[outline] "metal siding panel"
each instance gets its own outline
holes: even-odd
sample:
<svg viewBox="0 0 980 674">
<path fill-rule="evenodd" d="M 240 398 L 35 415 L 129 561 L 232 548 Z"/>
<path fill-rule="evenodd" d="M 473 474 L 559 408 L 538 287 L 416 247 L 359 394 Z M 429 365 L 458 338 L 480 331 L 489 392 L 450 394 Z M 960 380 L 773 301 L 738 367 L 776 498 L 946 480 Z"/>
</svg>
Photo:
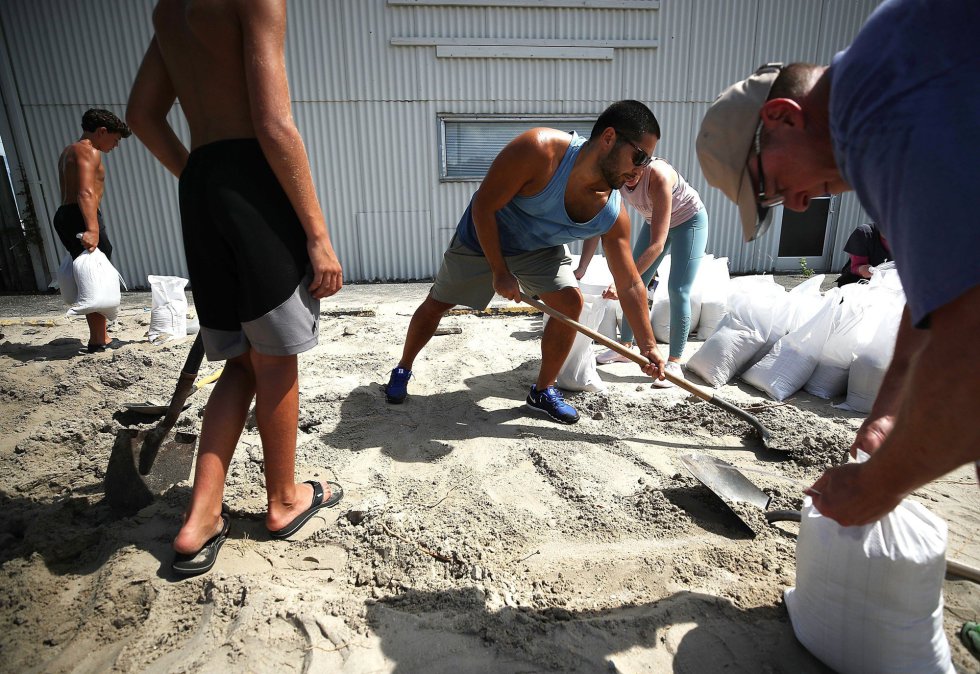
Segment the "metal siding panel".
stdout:
<svg viewBox="0 0 980 674">
<path fill-rule="evenodd" d="M 755 62 L 756 23 L 758 14 L 758 0 L 698 0 L 694 4 L 690 45 L 691 55 L 691 68 L 687 91 L 690 100 L 710 102 L 726 87 L 751 73 L 759 64 Z"/>
<path fill-rule="evenodd" d="M 349 65 L 349 33 L 345 29 L 345 19 L 344 2 L 320 2 L 316 0 L 294 0 L 287 4 L 287 33 L 285 49 L 291 96 L 295 101 L 342 101 L 351 97 Z"/>
<path fill-rule="evenodd" d="M 411 15 L 400 10 L 390 9 L 382 2 L 365 2 L 361 0 L 344 0 L 344 31 L 347 42 L 347 52 L 344 56 L 349 80 L 350 97 L 356 100 L 418 100 L 419 92 L 418 71 L 415 58 L 407 58 L 404 49 L 390 46 L 389 41 L 392 36 L 406 33 L 411 25 Z"/>
<path fill-rule="evenodd" d="M 815 62 L 817 54 L 820 31 L 814 28 L 820 26 L 823 4 L 810 0 L 760 0 L 759 11 L 759 20 L 756 30 L 755 50 L 753 56 L 753 64 L 748 71 L 740 75 L 743 77 L 749 74 L 753 68 L 763 63 L 777 61 L 785 63 L 798 62 Z"/>
<path fill-rule="evenodd" d="M 777 244 L 777 227 L 760 242 L 743 245 L 734 205 L 704 183 L 692 144 L 703 112 L 719 91 L 766 59 L 796 57 L 825 61 L 850 40 L 876 4 L 872 1 L 697 0 L 663 3 L 658 11 L 495 7 L 388 7 L 384 0 L 293 1 L 290 6 L 287 60 L 297 123 L 306 142 L 318 193 L 348 280 L 403 274 L 425 278 L 434 274 L 456 223 L 478 183 L 439 183 L 438 112 L 483 113 L 597 114 L 611 101 L 626 97 L 647 101 L 661 121 L 664 135 L 658 149 L 703 196 L 711 222 L 708 251 L 730 258 L 733 272 L 771 270 Z M 57 207 L 56 160 L 63 146 L 75 138 L 81 111 L 93 104 L 121 110 L 151 30 L 152 0 L 114 0 L 84 5 L 66 0 L 5 0 L 0 9 L 30 137 L 28 151 L 37 158 L 43 184 L 37 188 L 46 207 Z M 185 274 L 180 240 L 175 181 L 132 139 L 107 158 L 106 218 L 119 253 L 117 261 L 127 283 L 144 285 L 147 273 Z M 435 47 L 391 47 L 392 36 L 535 39 L 658 39 L 659 49 L 616 49 L 613 63 L 526 62 L 489 59 L 435 59 Z M 853 195 L 843 195 L 835 244 L 834 267 L 842 263 L 840 248 L 851 228 L 867 218 Z M 87 60 L 73 57 L 83 46 L 80 35 L 109 35 Z M 48 223 L 42 223 L 49 262 L 54 266 L 61 252 Z M 177 111 L 170 116 L 186 138 L 183 120 Z M 405 223 L 383 214 L 404 213 Z"/>
<path fill-rule="evenodd" d="M 618 49 L 615 58 L 621 69 L 622 87 L 621 95 L 609 98 L 632 98 L 643 101 L 688 101 L 691 34 L 693 12 L 691 2 L 662 3 L 660 11 L 623 11 L 625 24 L 623 36 L 629 39 L 655 38 L 660 42 L 656 49 Z"/>
<path fill-rule="evenodd" d="M 5 0 L 0 5 L 5 33 L 12 54 L 21 100 L 24 105 L 52 104 L 112 107 L 125 104 L 131 84 L 152 35 L 151 15 L 153 0 L 103 0 L 96 6 L 74 0 L 47 0 L 43 2 L 28 0 Z"/>
</svg>

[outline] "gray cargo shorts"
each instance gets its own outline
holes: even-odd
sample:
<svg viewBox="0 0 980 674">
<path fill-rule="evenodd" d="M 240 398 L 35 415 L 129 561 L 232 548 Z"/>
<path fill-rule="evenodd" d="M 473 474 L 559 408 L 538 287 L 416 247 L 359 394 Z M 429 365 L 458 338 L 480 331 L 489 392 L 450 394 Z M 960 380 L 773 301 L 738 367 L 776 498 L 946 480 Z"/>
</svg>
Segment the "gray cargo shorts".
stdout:
<svg viewBox="0 0 980 674">
<path fill-rule="evenodd" d="M 449 247 L 444 254 L 443 261 L 430 291 L 433 299 L 443 303 L 466 306 L 479 310 L 486 309 L 494 295 L 493 274 L 485 255 L 467 247 L 458 241 L 458 237 L 454 235 Z M 504 257 L 508 268 L 520 283 L 522 290 L 529 295 L 533 296 L 579 286 L 571 266 L 572 261 L 565 246 L 561 245 Z"/>
</svg>

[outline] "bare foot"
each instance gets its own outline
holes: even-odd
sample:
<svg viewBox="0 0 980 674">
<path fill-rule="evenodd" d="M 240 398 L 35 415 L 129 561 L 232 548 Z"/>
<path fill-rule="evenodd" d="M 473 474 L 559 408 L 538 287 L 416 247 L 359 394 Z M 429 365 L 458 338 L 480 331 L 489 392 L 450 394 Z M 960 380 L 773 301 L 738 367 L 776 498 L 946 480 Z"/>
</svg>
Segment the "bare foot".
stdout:
<svg viewBox="0 0 980 674">
<path fill-rule="evenodd" d="M 274 502 L 270 500 L 268 504 L 268 510 L 266 520 L 266 526 L 269 531 L 277 531 L 287 526 L 298 516 L 311 507 L 314 493 L 313 486 L 305 482 L 293 485 L 293 494 L 289 501 Z M 324 494 L 323 498 L 324 502 L 331 497 L 331 488 L 326 481 L 321 481 Z"/>
<path fill-rule="evenodd" d="M 209 520 L 202 523 L 194 523 L 188 522 L 185 514 L 185 521 L 172 544 L 173 549 L 178 553 L 185 554 L 192 554 L 200 550 L 208 540 L 221 532 L 224 526 L 224 521 L 220 515 L 214 520 Z"/>
</svg>

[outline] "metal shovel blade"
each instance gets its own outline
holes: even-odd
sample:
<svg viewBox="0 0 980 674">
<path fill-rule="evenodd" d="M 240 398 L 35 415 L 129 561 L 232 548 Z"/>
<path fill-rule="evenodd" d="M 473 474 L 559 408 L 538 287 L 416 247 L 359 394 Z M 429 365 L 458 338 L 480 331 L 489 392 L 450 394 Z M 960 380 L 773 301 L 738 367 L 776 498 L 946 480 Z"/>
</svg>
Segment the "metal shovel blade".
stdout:
<svg viewBox="0 0 980 674">
<path fill-rule="evenodd" d="M 124 513 L 135 513 L 152 502 L 155 496 L 163 493 L 174 484 L 189 479 L 196 449 L 197 435 L 178 431 L 170 431 L 160 443 L 151 471 L 142 476 L 137 468 L 147 435 L 151 433 L 153 429 L 138 432 L 131 429 L 121 429 L 117 434 L 105 475 L 105 491 L 106 499 L 112 509 Z"/>
<path fill-rule="evenodd" d="M 718 496 L 749 529 L 753 530 L 752 523 L 742 518 L 736 504 L 745 503 L 765 511 L 769 505 L 770 497 L 730 464 L 722 460 L 706 454 L 689 454 L 681 457 L 681 461 L 696 478 Z"/>
</svg>

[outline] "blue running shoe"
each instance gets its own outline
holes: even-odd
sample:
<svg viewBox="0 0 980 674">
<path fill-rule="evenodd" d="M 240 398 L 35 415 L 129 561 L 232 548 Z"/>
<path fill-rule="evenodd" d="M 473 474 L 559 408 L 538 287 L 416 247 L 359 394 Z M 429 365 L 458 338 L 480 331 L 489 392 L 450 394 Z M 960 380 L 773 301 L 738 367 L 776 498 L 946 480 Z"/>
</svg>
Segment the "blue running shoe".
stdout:
<svg viewBox="0 0 980 674">
<path fill-rule="evenodd" d="M 387 403 L 398 404 L 403 402 L 407 396 L 407 385 L 412 375 L 412 371 L 399 367 L 392 370 L 388 384 L 384 387 Z"/>
<path fill-rule="evenodd" d="M 532 385 L 526 400 L 526 405 L 533 410 L 546 413 L 554 420 L 566 424 L 575 424 L 579 419 L 579 415 L 575 409 L 564 401 L 563 397 L 556 387 L 550 386 L 541 392 L 537 390 L 536 385 Z"/>
</svg>

